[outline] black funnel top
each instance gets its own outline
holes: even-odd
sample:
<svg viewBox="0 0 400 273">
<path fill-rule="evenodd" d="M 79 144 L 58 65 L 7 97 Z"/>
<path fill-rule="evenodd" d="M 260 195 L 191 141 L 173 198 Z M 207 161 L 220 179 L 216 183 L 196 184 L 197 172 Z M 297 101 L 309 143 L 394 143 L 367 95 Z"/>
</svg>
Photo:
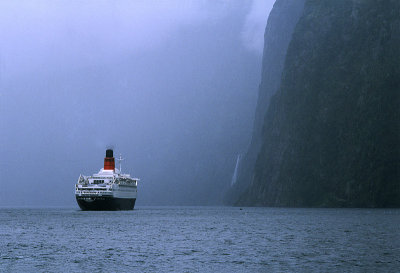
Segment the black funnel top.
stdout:
<svg viewBox="0 0 400 273">
<path fill-rule="evenodd" d="M 110 158 L 113 157 L 113 150 L 111 149 L 107 149 L 106 152 L 106 157 Z"/>
</svg>

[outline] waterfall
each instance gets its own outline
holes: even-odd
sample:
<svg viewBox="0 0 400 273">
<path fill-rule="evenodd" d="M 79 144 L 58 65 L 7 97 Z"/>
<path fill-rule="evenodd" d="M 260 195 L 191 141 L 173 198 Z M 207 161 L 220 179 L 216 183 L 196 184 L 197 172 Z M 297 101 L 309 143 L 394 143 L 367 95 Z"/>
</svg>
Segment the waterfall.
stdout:
<svg viewBox="0 0 400 273">
<path fill-rule="evenodd" d="M 237 182 L 237 178 L 238 168 L 240 162 L 241 156 L 241 154 L 238 154 L 236 162 L 236 164 L 232 178 L 231 182 L 231 186 L 232 186 Z"/>
</svg>

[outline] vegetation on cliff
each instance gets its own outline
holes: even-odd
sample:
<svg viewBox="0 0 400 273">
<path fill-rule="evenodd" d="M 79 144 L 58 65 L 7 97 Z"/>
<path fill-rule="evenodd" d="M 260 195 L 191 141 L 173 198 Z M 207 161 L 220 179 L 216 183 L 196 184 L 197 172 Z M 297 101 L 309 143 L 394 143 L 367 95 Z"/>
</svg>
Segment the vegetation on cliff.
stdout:
<svg viewBox="0 0 400 273">
<path fill-rule="evenodd" d="M 248 150 L 240 161 L 237 181 L 225 196 L 225 200 L 228 204 L 237 199 L 240 195 L 250 184 L 253 177 L 255 163 L 262 144 L 262 131 L 264 118 L 266 113 L 272 96 L 276 93 L 279 88 L 287 50 L 289 44 L 291 40 L 294 29 L 302 13 L 305 0 L 277 0 L 272 10 L 269 15 L 264 37 L 264 48 L 262 64 L 261 81 L 259 88 L 258 98 L 253 127 L 252 138 Z"/>
<path fill-rule="evenodd" d="M 396 0 L 381 1 L 331 0 L 307 0 L 301 17 L 296 27 L 287 52 L 279 90 L 272 99 L 263 123 L 262 144 L 254 169 L 254 180 L 237 201 L 238 205 L 285 206 L 400 207 L 400 99 L 400 2 Z"/>
</svg>

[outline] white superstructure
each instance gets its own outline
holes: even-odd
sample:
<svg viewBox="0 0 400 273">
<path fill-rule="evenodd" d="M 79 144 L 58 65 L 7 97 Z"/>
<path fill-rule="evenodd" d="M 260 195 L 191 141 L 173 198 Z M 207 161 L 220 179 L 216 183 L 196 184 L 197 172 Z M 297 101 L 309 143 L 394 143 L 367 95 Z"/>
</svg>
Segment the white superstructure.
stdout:
<svg viewBox="0 0 400 273">
<path fill-rule="evenodd" d="M 96 196 L 101 197 L 105 197 L 105 196 L 117 198 L 132 198 L 136 199 L 137 195 L 137 182 L 140 180 L 137 178 L 131 178 L 129 174 L 121 174 L 119 169 L 110 170 L 106 170 L 105 171 L 103 167 L 98 173 L 88 176 L 80 175 L 75 190 L 75 195 L 81 197 L 86 197 L 91 198 Z"/>
</svg>

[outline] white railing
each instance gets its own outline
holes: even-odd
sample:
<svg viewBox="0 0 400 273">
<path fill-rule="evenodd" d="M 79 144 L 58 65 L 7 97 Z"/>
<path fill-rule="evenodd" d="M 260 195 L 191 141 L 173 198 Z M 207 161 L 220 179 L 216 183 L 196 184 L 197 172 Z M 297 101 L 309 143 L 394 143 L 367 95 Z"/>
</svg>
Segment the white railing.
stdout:
<svg viewBox="0 0 400 273">
<path fill-rule="evenodd" d="M 97 195 L 101 196 L 106 195 L 112 195 L 112 191 L 110 190 L 104 190 L 100 191 L 96 190 L 77 190 L 76 189 L 75 194 L 80 195 Z"/>
</svg>

